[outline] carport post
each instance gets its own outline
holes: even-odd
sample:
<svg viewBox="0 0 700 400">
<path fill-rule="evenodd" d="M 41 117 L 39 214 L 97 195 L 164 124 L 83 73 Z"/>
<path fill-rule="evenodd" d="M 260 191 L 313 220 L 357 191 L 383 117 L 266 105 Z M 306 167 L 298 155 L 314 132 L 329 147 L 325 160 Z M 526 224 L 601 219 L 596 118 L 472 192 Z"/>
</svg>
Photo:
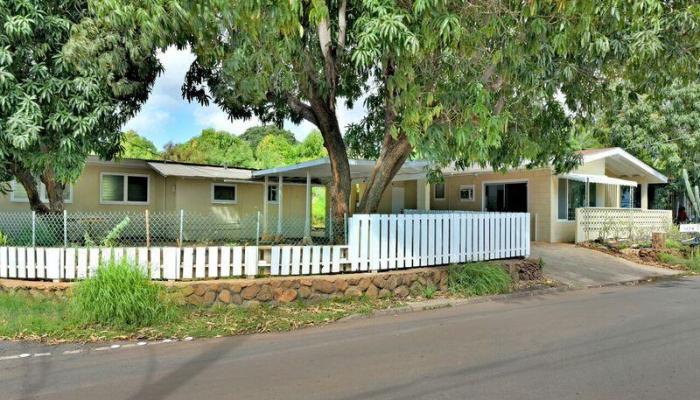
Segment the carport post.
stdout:
<svg viewBox="0 0 700 400">
<path fill-rule="evenodd" d="M 263 201 L 263 236 L 267 236 L 268 207 L 268 197 L 267 199 L 268 193 L 268 176 L 264 177 Z"/>
<path fill-rule="evenodd" d="M 307 171 L 306 176 L 306 188 L 305 211 L 305 231 L 304 229 L 305 240 L 310 241 L 311 235 L 311 215 L 310 211 L 311 203 L 311 180 L 310 173 L 311 172 Z"/>
<path fill-rule="evenodd" d="M 278 188 L 277 192 L 278 202 L 278 211 L 277 232 L 278 236 L 282 237 L 282 229 L 283 207 L 283 178 L 280 174 L 278 177 Z"/>
</svg>

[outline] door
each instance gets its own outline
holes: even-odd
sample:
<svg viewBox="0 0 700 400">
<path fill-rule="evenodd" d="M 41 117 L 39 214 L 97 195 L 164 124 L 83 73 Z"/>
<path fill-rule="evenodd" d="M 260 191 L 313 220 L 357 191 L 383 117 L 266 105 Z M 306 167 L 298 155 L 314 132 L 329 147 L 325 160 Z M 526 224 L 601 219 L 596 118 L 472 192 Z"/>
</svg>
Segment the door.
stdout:
<svg viewBox="0 0 700 400">
<path fill-rule="evenodd" d="M 527 183 L 522 182 L 516 183 L 497 183 L 485 185 L 484 202 L 484 207 L 486 211 L 499 212 L 527 212 Z"/>
<path fill-rule="evenodd" d="M 402 212 L 404 209 L 404 187 L 392 187 L 391 195 L 392 207 L 392 213 L 396 214 Z"/>
</svg>

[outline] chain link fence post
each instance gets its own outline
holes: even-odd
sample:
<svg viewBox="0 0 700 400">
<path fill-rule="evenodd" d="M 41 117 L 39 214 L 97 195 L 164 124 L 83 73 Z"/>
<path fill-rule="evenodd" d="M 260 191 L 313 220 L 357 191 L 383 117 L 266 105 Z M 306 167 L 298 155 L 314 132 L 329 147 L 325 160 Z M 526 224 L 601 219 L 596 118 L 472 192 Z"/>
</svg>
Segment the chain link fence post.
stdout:
<svg viewBox="0 0 700 400">
<path fill-rule="evenodd" d="M 68 221 L 67 214 L 67 210 L 63 209 L 63 233 L 64 243 L 64 247 L 68 247 L 68 232 L 67 219 Z"/>
<path fill-rule="evenodd" d="M 146 236 L 146 247 L 150 249 L 150 226 L 149 211 L 147 208 L 144 212 Z"/>
<path fill-rule="evenodd" d="M 33 210 L 32 213 L 32 247 L 36 247 L 36 211 Z"/>
<path fill-rule="evenodd" d="M 184 215 L 184 209 L 181 209 L 180 212 L 180 216 L 179 235 L 178 246 L 182 246 L 183 244 L 183 235 Z"/>
<path fill-rule="evenodd" d="M 256 236 L 256 246 L 259 246 L 260 238 L 260 227 L 261 213 L 259 210 L 257 213 L 257 217 Z"/>
</svg>

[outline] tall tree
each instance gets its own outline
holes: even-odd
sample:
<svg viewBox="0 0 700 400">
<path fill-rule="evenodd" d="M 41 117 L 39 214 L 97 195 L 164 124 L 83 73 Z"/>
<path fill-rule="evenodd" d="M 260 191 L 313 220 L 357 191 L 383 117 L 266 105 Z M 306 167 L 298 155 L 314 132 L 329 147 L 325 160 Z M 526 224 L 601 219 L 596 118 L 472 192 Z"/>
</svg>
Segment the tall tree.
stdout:
<svg viewBox="0 0 700 400">
<path fill-rule="evenodd" d="M 150 54 L 134 59 L 123 50 L 124 43 L 118 35 L 113 35 L 100 41 L 101 49 L 110 52 L 110 63 L 120 69 L 99 65 L 99 59 L 82 59 L 74 64 L 64 50 L 73 29 L 88 13 L 87 2 L 78 0 L 49 0 L 45 1 L 14 0 L 0 2 L 0 177 L 5 178 L 11 176 L 24 186 L 32 209 L 42 212 L 62 210 L 65 184 L 77 178 L 88 155 L 94 153 L 106 158 L 114 156 L 119 150 L 119 128 L 126 119 L 132 116 L 146 98 L 151 84 L 159 70 L 156 58 Z M 38 184 L 40 180 L 46 187 L 49 205 L 43 204 L 39 197 Z M 124 52 L 119 58 L 117 48 Z"/>
<path fill-rule="evenodd" d="M 265 137 L 269 135 L 278 135 L 286 137 L 290 143 L 295 143 L 296 139 L 293 133 L 285 129 L 282 129 L 273 125 L 263 125 L 249 128 L 239 136 L 244 141 L 248 142 L 253 149 L 257 148 L 259 144 L 263 139 Z"/>
<path fill-rule="evenodd" d="M 609 106 L 599 112 L 593 131 L 595 138 L 605 145 L 622 147 L 671 178 L 671 189 L 681 195 L 685 190 L 681 175 L 682 169 L 687 169 L 694 185 L 700 181 L 700 82 L 686 84 L 676 83 L 654 95 L 634 93 L 624 82 L 611 87 L 611 101 Z"/>
<path fill-rule="evenodd" d="M 136 131 L 131 130 L 124 133 L 123 134 L 120 140 L 121 146 L 121 150 L 119 156 L 122 158 L 129 158 L 153 160 L 159 159 L 161 156 L 153 142 L 144 137 L 139 135 Z"/>
<path fill-rule="evenodd" d="M 185 143 L 166 146 L 163 157 L 170 160 L 206 164 L 225 165 L 233 167 L 253 167 L 255 162 L 252 148 L 247 142 L 236 136 L 224 131 L 217 131 L 213 128 L 203 129 L 200 135 L 192 138 Z"/>
<path fill-rule="evenodd" d="M 296 148 L 287 136 L 270 134 L 264 137 L 257 146 L 256 151 L 257 167 L 263 169 L 271 168 L 293 164 L 297 161 L 297 155 Z"/>
<path fill-rule="evenodd" d="M 411 153 L 433 161 L 437 167 L 452 163 L 461 168 L 474 163 L 489 164 L 498 169 L 520 164 L 526 158 L 534 165 L 553 162 L 557 169 L 571 168 L 576 162 L 570 118 L 589 119 L 591 106 L 605 100 L 605 84 L 608 78 L 623 77 L 645 89 L 659 86 L 676 77 L 693 76 L 697 71 L 700 11 L 695 1 L 649 1 L 591 0 L 565 2 L 554 0 L 503 1 L 423 0 L 397 2 L 392 0 L 272 0 L 233 2 L 181 0 L 95 1 L 97 10 L 104 20 L 116 26 L 130 26 L 139 31 L 147 52 L 170 45 L 189 46 L 197 56 L 187 75 L 183 94 L 206 104 L 212 100 L 235 118 L 255 117 L 279 124 L 286 118 L 309 121 L 320 130 L 331 162 L 333 217 L 339 220 L 347 210 L 351 184 L 347 151 L 337 114 L 337 101 L 354 102 L 371 87 L 373 95 L 365 125 L 381 145 L 360 209 L 374 211 L 385 188 Z M 568 114 L 559 99 L 564 98 Z"/>
</svg>

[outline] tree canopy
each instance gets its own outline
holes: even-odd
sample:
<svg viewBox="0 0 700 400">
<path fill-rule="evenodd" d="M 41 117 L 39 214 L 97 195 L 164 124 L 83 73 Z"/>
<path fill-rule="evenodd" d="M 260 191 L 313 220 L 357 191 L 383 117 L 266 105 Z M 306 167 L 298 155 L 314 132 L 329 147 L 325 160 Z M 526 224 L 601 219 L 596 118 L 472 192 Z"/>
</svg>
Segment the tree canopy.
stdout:
<svg viewBox="0 0 700 400">
<path fill-rule="evenodd" d="M 265 136 L 272 135 L 277 135 L 285 137 L 290 143 L 296 143 L 296 139 L 293 133 L 285 129 L 282 129 L 273 125 L 263 125 L 259 126 L 255 126 L 247 129 L 239 137 L 250 144 L 253 149 L 256 149 Z"/>
<path fill-rule="evenodd" d="M 237 136 L 224 131 L 217 131 L 211 127 L 203 130 L 198 136 L 192 138 L 186 142 L 181 144 L 170 144 L 166 146 L 163 157 L 170 160 L 206 164 L 225 165 L 235 167 L 254 167 L 255 161 L 252 148 L 249 143 Z"/>
<path fill-rule="evenodd" d="M 93 2 L 101 22 L 116 28 L 132 27 L 144 53 L 172 45 L 189 46 L 197 57 L 188 72 L 183 90 L 186 97 L 204 103 L 215 102 L 235 118 L 259 117 L 263 122 L 281 123 L 285 119 L 306 120 L 318 127 L 331 160 L 333 215 L 339 219 L 347 210 L 351 183 L 347 148 L 338 122 L 337 101 L 352 103 L 369 92 L 367 118 L 360 125 L 376 147 L 378 159 L 359 208 L 370 212 L 377 208 L 381 195 L 407 158 L 413 155 L 432 161 L 437 168 L 451 163 L 459 167 L 487 163 L 500 170 L 529 159 L 533 166 L 552 162 L 557 170 L 571 169 L 577 162 L 572 120 L 590 121 L 593 107 L 605 102 L 608 81 L 623 78 L 640 91 L 649 93 L 675 79 L 696 78 L 698 69 L 700 6 L 694 1 L 641 1 L 591 0 L 568 2 L 550 0 L 469 2 L 461 0 L 418 0 L 404 3 L 391 0 L 362 0 L 221 2 L 210 0 L 114 0 Z"/>
<path fill-rule="evenodd" d="M 66 183 L 76 179 L 80 172 L 88 155 L 93 153 L 109 159 L 119 151 L 119 127 L 138 110 L 159 70 L 155 55 L 146 53 L 135 56 L 114 51 L 124 44 L 116 30 L 109 43 L 103 43 L 102 49 L 110 53 L 111 60 L 120 64 L 122 69 L 109 71 L 94 60 L 73 61 L 69 52 L 63 50 L 73 30 L 89 12 L 85 1 L 45 1 L 15 0 L 0 2 L 0 180 L 15 179 L 25 187 L 32 208 L 39 211 L 60 211 L 63 206 L 63 189 Z M 38 193 L 38 180 L 45 184 L 49 201 L 48 207 L 41 202 Z"/>
<path fill-rule="evenodd" d="M 162 158 L 153 142 L 142 136 L 132 130 L 123 133 L 120 141 L 121 145 L 120 158 L 129 158 L 153 160 Z"/>
</svg>

